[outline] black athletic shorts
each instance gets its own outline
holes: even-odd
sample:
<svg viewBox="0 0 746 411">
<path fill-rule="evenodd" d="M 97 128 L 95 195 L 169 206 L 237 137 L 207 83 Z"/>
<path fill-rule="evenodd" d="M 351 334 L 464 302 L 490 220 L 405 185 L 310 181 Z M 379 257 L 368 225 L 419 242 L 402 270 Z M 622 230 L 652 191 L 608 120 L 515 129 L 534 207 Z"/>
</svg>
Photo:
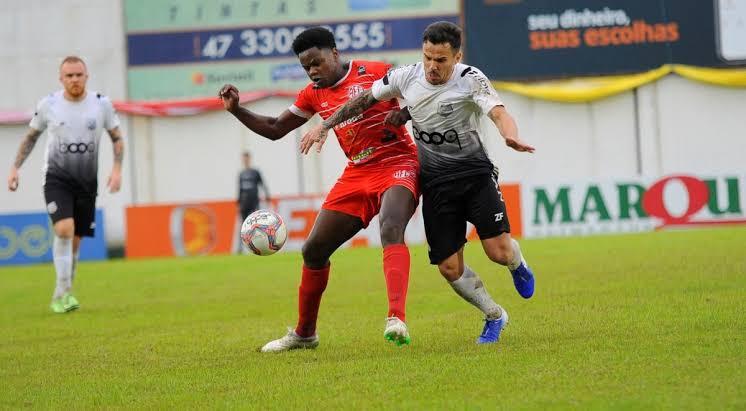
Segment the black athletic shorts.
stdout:
<svg viewBox="0 0 746 411">
<path fill-rule="evenodd" d="M 47 174 L 44 186 L 44 193 L 47 211 L 53 223 L 55 223 L 66 218 L 73 218 L 74 222 L 74 235 L 82 237 L 93 237 L 95 232 L 95 213 L 96 191 L 91 192 L 83 189 L 76 184 L 63 179 L 57 178 L 52 175 Z"/>
<path fill-rule="evenodd" d="M 426 235 L 429 247 L 430 264 L 438 264 L 458 251 L 466 242 L 467 220 L 475 226 L 480 239 L 491 238 L 510 231 L 509 223 L 505 204 L 497 182 L 497 176 L 485 174 L 467 177 L 434 185 L 423 190 L 423 214 Z"/>
</svg>

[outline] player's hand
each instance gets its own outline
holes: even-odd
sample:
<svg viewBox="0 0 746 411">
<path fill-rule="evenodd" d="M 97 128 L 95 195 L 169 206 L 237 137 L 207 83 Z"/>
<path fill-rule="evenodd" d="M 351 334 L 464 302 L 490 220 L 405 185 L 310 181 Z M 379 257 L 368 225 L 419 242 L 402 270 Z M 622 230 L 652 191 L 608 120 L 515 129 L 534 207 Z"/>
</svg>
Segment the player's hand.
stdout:
<svg viewBox="0 0 746 411">
<path fill-rule="evenodd" d="M 238 109 L 239 105 L 239 96 L 238 89 L 234 86 L 230 84 L 225 84 L 221 89 L 218 96 L 222 100 L 224 107 L 227 111 L 232 112 Z"/>
<path fill-rule="evenodd" d="M 118 169 L 114 169 L 109 177 L 107 182 L 107 186 L 111 193 L 115 193 L 119 191 L 121 187 L 121 171 Z"/>
<path fill-rule="evenodd" d="M 526 152 L 533 153 L 535 150 L 535 148 L 525 143 L 517 137 L 513 138 L 505 138 L 505 142 L 507 146 L 517 151 L 522 152 Z"/>
<path fill-rule="evenodd" d="M 390 111 L 387 115 L 384 120 L 384 125 L 389 125 L 397 127 L 404 125 L 411 118 L 409 114 L 407 109 Z"/>
<path fill-rule="evenodd" d="M 7 181 L 8 183 L 8 187 L 9 191 L 13 192 L 17 190 L 19 182 L 18 169 L 17 171 L 16 167 L 12 167 Z"/>
<path fill-rule="evenodd" d="M 324 127 L 323 124 L 319 124 L 305 134 L 301 140 L 300 145 L 300 150 L 302 154 L 306 154 L 310 151 L 314 144 L 318 144 L 316 149 L 317 153 L 320 153 L 322 147 L 327 137 L 329 130 Z"/>
</svg>

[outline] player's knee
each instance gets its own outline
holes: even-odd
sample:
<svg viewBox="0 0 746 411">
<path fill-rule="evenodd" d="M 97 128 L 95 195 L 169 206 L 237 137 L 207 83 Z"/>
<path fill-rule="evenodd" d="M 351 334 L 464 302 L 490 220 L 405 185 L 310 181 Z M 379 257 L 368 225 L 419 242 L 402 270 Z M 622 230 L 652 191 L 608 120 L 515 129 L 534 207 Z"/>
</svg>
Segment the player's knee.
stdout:
<svg viewBox="0 0 746 411">
<path fill-rule="evenodd" d="M 450 281 L 454 281 L 461 277 L 462 272 L 460 272 L 459 267 L 457 262 L 452 262 L 446 261 L 439 264 L 438 268 L 441 274 L 446 280 Z"/>
<path fill-rule="evenodd" d="M 509 243 L 507 244 L 501 244 L 487 251 L 487 255 L 490 260 L 496 263 L 503 265 L 508 265 L 511 261 L 513 252 L 511 247 Z"/>
<path fill-rule="evenodd" d="M 405 224 L 388 220 L 381 223 L 380 230 L 381 240 L 383 247 L 391 244 L 400 244 L 404 242 L 404 238 Z"/>
<path fill-rule="evenodd" d="M 325 249 L 322 245 L 313 243 L 312 241 L 307 241 L 302 248 L 302 253 L 304 264 L 305 265 L 310 268 L 320 268 L 326 265 L 326 263 L 330 255 L 324 251 Z"/>
<path fill-rule="evenodd" d="M 55 236 L 62 238 L 72 238 L 74 234 L 74 222 L 72 218 L 66 218 L 55 223 L 53 227 Z"/>
</svg>

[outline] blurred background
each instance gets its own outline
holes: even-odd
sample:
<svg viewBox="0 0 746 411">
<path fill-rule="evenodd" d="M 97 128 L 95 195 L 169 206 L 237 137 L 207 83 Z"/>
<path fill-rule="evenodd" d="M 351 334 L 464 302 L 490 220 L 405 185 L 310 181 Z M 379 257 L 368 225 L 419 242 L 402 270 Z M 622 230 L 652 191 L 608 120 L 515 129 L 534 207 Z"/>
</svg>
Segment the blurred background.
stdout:
<svg viewBox="0 0 746 411">
<path fill-rule="evenodd" d="M 236 249 L 238 220 L 235 202 L 242 151 L 250 151 L 274 198 L 263 206 L 276 208 L 286 220 L 291 235 L 286 250 L 298 250 L 309 231 L 324 196 L 347 162 L 333 138 L 319 155 L 300 156 L 297 141 L 318 117 L 275 143 L 254 134 L 225 112 L 216 96 L 221 85 L 231 82 L 240 89 L 244 106 L 260 114 L 277 115 L 293 103 L 295 93 L 309 81 L 289 47 L 296 33 L 313 25 L 326 25 L 334 32 L 343 58 L 382 60 L 398 65 L 419 62 L 422 30 L 433 21 L 446 20 L 461 24 L 465 31 L 464 62 L 479 68 L 490 78 L 518 123 L 521 137 L 538 149 L 532 156 L 507 150 L 493 126 L 484 127 L 484 145 L 499 168 L 515 235 L 533 237 L 647 231 L 661 228 L 746 223 L 746 166 L 746 2 L 737 0 L 346 0 L 57 0 L 3 0 L 0 4 L 0 70 L 0 163 L 10 168 L 37 103 L 43 96 L 60 88 L 58 68 L 63 57 L 76 54 L 86 61 L 90 77 L 87 89 L 110 96 L 118 110 L 126 143 L 122 191 L 113 195 L 104 190 L 112 162 L 111 143 L 104 135 L 100 152 L 97 239 L 84 241 L 83 259 L 229 253 Z M 19 191 L 0 190 L 0 265 L 51 261 L 51 239 L 41 185 L 45 134 L 21 169 Z M 379 245 L 376 222 L 347 245 Z M 407 231 L 409 243 L 425 242 L 419 212 Z"/>
</svg>

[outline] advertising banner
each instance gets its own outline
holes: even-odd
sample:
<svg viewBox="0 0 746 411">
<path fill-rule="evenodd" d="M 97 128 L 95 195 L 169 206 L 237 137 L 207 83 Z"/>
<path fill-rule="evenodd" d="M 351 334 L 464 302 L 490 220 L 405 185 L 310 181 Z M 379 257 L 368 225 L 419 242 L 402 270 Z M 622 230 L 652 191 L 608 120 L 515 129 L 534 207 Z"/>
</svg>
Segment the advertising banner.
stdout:
<svg viewBox="0 0 746 411">
<path fill-rule="evenodd" d="M 730 0 L 552 0 L 488 1 L 464 1 L 464 14 L 467 39 L 466 61 L 478 67 L 493 80 L 543 79 L 547 78 L 644 72 L 668 64 L 679 64 L 710 67 L 728 67 L 746 63 L 746 54 L 742 58 L 746 26 L 736 24 L 746 7 L 734 7 Z"/>
<path fill-rule="evenodd" d="M 735 175 L 702 177 L 686 175 L 671 175 L 660 178 L 634 178 L 599 182 L 589 181 L 564 184 L 539 184 L 523 183 L 521 189 L 524 237 L 539 237 L 651 231 L 669 228 L 707 226 L 727 224 L 746 224 L 746 175 Z"/>
<path fill-rule="evenodd" d="M 188 204 L 146 205 L 126 208 L 126 224 L 127 228 L 125 253 L 127 258 L 140 257 L 181 256 L 224 254 L 239 251 L 239 229 L 241 223 L 235 201 L 223 201 Z M 288 239 L 282 251 L 299 251 L 310 233 L 324 199 L 324 195 L 300 195 L 273 198 L 270 204 L 262 204 L 261 208 L 271 208 L 281 215 L 287 227 Z M 520 189 L 519 185 L 503 184 L 501 190 L 508 207 L 507 211 L 513 234 L 519 238 L 522 231 Z M 381 246 L 378 217 L 374 217 L 367 229 L 361 231 L 342 247 Z M 408 244 L 422 244 L 426 242 L 421 212 L 419 207 L 407 227 L 405 238 Z M 467 239 L 478 239 L 472 226 L 467 227 Z"/>
<path fill-rule="evenodd" d="M 124 0 L 127 41 L 129 100 L 153 100 L 213 96 L 224 83 L 232 83 L 242 91 L 271 90 L 297 91 L 308 83 L 308 79 L 291 48 L 294 37 L 306 28 L 319 25 L 327 26 L 335 35 L 338 48 L 347 59 L 358 58 L 384 60 L 396 65 L 420 61 L 421 35 L 427 25 L 436 20 L 458 21 L 459 3 L 448 0 L 387 0 L 383 1 L 361 0 L 316 0 L 258 1 L 228 0 L 217 2 L 206 0 Z"/>
<path fill-rule="evenodd" d="M 52 245 L 54 237 L 50 219 L 46 213 L 21 213 L 17 214 L 0 214 L 0 265 L 11 265 L 52 262 Z M 97 208 L 95 216 L 95 237 L 86 237 L 81 241 L 80 260 L 98 260 L 107 258 L 107 253 L 104 232 L 104 219 L 102 210 Z"/>
</svg>

